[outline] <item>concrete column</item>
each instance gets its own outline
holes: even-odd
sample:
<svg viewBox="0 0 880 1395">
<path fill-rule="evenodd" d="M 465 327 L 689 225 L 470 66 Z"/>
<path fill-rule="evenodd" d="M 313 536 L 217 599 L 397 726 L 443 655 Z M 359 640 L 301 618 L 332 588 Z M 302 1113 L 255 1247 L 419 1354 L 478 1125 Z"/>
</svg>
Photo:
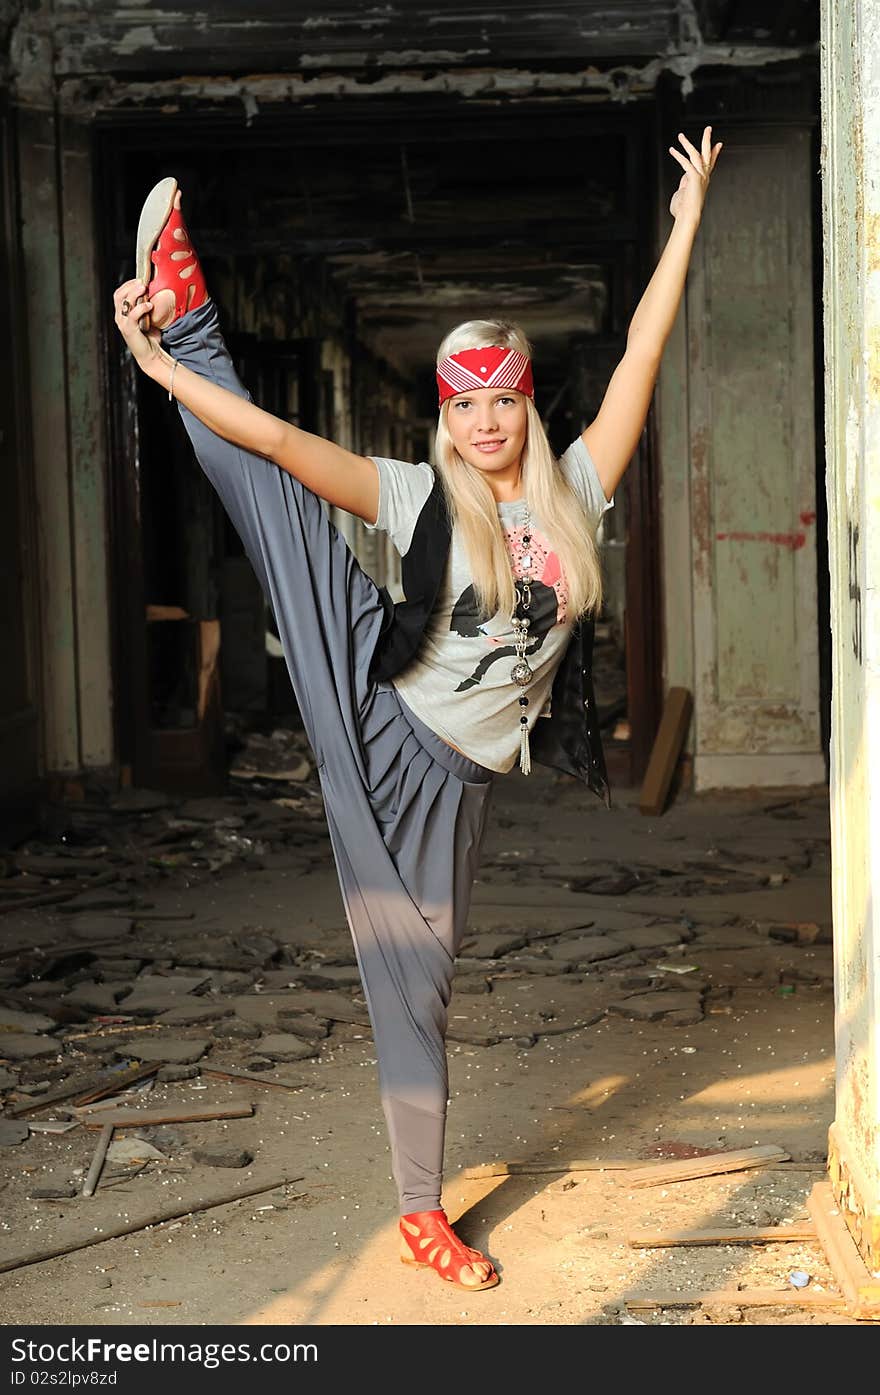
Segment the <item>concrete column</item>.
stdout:
<svg viewBox="0 0 880 1395">
<path fill-rule="evenodd" d="M 826 0 L 822 7 L 821 74 L 823 132 L 824 312 L 827 479 L 832 639 L 831 789 L 837 1086 L 835 1119 L 830 1136 L 830 1175 L 841 1209 L 869 1269 L 880 1270 L 880 830 L 880 396 L 880 188 L 876 176 L 880 154 L 880 0 Z"/>
</svg>

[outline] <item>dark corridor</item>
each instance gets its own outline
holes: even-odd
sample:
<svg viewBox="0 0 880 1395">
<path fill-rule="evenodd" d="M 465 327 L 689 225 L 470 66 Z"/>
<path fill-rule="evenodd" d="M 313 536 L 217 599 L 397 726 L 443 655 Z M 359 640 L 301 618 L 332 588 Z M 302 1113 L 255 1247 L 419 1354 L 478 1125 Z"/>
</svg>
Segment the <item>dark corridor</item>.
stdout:
<svg viewBox="0 0 880 1395">
<path fill-rule="evenodd" d="M 351 105 L 273 116 L 263 113 L 252 129 L 211 120 L 148 120 L 100 129 L 98 199 L 103 208 L 108 286 L 131 274 L 134 231 L 144 191 L 165 174 L 174 174 L 184 191 L 185 211 L 245 382 L 260 405 L 365 453 L 424 452 L 435 421 L 433 365 L 436 346 L 449 327 L 466 318 L 502 315 L 522 323 L 536 350 L 536 401 L 557 454 L 592 420 L 625 342 L 627 322 L 652 267 L 654 104 L 588 112 L 556 99 L 552 106 L 467 114 L 461 106 L 429 110 L 402 102 L 362 114 Z M 150 383 L 135 383 L 108 325 L 115 469 L 116 667 L 119 752 L 136 783 L 197 791 L 224 787 L 224 712 L 243 710 L 271 725 L 294 704 L 262 637 L 270 623 L 237 540 L 193 459 L 175 412 Z M 612 784 L 640 779 L 659 718 L 660 668 L 656 466 L 648 430 L 602 529 L 607 601 L 598 625 L 595 678 Z M 329 344 L 345 371 L 346 420 L 327 356 Z M 361 557 L 379 582 L 386 581 L 386 557 Z M 214 680 L 207 688 L 205 646 L 217 645 Z"/>
</svg>

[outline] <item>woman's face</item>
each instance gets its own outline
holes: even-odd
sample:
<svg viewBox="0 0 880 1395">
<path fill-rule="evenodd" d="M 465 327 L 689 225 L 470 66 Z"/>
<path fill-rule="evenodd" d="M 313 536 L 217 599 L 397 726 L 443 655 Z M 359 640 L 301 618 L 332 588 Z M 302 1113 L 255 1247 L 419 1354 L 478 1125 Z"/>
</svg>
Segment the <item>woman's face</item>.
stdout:
<svg viewBox="0 0 880 1395">
<path fill-rule="evenodd" d="M 449 399 L 447 414 L 447 426 L 454 445 L 464 460 L 487 474 L 498 473 L 519 465 L 526 441 L 528 420 L 525 394 L 509 389 L 478 388 L 468 393 L 463 393 Z"/>
</svg>

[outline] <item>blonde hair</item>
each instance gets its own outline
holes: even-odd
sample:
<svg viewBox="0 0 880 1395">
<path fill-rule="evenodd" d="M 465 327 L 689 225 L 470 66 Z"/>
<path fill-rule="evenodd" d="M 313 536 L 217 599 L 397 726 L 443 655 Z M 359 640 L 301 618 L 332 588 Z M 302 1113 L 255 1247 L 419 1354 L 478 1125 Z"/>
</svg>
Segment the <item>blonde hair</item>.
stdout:
<svg viewBox="0 0 880 1395">
<path fill-rule="evenodd" d="M 598 612 L 602 599 L 601 565 L 594 530 L 585 507 L 569 483 L 553 453 L 533 400 L 526 396 L 527 432 L 522 458 L 522 475 L 530 514 L 537 515 L 556 551 L 568 586 L 568 615 L 573 621 L 589 611 Z M 457 525 L 469 562 L 477 603 L 487 618 L 500 609 L 506 614 L 512 614 L 517 595 L 494 496 L 480 470 L 466 462 L 455 448 L 448 427 L 449 398 L 441 406 L 435 440 L 434 463 L 440 475 L 451 519 Z M 531 357 L 531 346 L 520 326 L 504 321 L 471 320 L 458 325 L 443 340 L 436 355 L 438 364 L 443 358 L 466 349 L 496 346 L 515 349 Z"/>
</svg>

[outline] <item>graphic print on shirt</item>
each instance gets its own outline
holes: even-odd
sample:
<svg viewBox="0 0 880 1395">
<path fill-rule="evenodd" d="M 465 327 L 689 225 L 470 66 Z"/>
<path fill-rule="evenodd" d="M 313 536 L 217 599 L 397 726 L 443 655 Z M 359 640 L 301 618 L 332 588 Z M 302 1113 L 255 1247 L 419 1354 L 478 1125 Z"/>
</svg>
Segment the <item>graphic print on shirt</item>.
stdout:
<svg viewBox="0 0 880 1395">
<path fill-rule="evenodd" d="M 531 557 L 531 604 L 527 614 L 531 622 L 526 658 L 538 651 L 554 625 L 564 623 L 567 611 L 568 593 L 558 556 L 551 548 L 549 541 L 532 526 L 528 553 Z M 486 654 L 478 661 L 470 677 L 462 681 L 454 691 L 461 692 L 479 684 L 495 661 L 516 657 L 516 650 L 511 637 L 510 618 L 498 611 L 491 621 L 484 620 L 476 602 L 475 588 L 472 583 L 460 595 L 453 608 L 450 621 L 450 630 L 464 637 L 483 635 L 489 647 Z M 523 560 L 524 546 L 522 541 L 525 529 L 521 526 L 503 532 L 513 567 L 513 574 L 518 580 L 524 575 Z M 491 626 L 500 629 L 501 633 L 491 634 Z"/>
</svg>

